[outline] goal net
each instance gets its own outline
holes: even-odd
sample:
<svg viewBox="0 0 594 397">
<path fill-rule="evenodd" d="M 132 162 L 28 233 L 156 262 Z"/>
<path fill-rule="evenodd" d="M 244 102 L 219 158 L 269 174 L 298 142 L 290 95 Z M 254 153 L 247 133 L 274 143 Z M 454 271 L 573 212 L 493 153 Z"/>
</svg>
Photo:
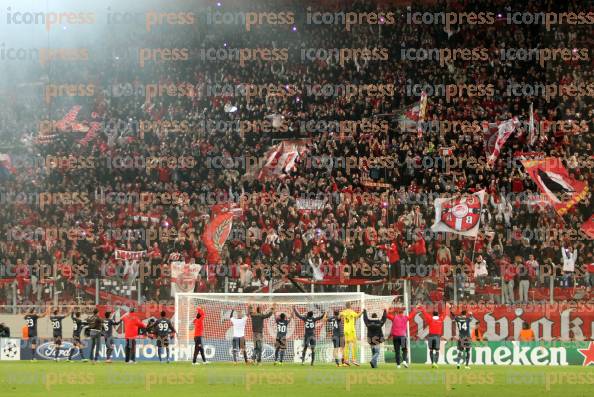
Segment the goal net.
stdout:
<svg viewBox="0 0 594 397">
<path fill-rule="evenodd" d="M 175 351 L 175 359 L 179 361 L 192 360 L 194 345 L 194 334 L 193 321 L 196 317 L 197 308 L 201 307 L 205 312 L 204 331 L 202 340 L 207 361 L 233 361 L 233 328 L 230 318 L 231 310 L 248 316 L 248 306 L 252 305 L 254 311 L 258 305 L 263 313 L 267 312 L 276 304 L 275 313 L 264 321 L 262 355 L 262 362 L 274 362 L 275 343 L 277 332 L 276 316 L 284 313 L 291 318 L 286 330 L 287 342 L 283 362 L 301 362 L 304 337 L 304 322 L 294 315 L 294 308 L 303 315 L 312 310 L 315 317 L 327 313 L 327 317 L 331 317 L 335 310 L 342 311 L 349 302 L 353 310 L 361 312 L 366 308 L 369 318 L 375 312 L 380 319 L 383 311 L 393 300 L 394 296 L 375 296 L 362 293 L 338 293 L 238 294 L 212 293 L 208 294 L 180 293 L 175 295 L 175 311 L 174 322 L 177 332 Z M 315 326 L 316 351 L 316 363 L 333 362 L 332 327 L 327 318 L 317 322 Z M 370 361 L 371 351 L 367 341 L 367 330 L 361 315 L 356 321 L 357 340 L 355 344 L 355 357 L 358 362 Z M 252 358 L 254 346 L 251 318 L 248 317 L 245 329 L 245 339 L 248 358 Z M 384 326 L 384 335 L 388 336 L 390 323 L 388 320 Z M 384 347 L 382 343 L 379 361 L 383 361 Z M 307 349 L 305 361 L 310 362 L 310 349 Z M 349 357 L 353 355 L 348 348 Z"/>
</svg>

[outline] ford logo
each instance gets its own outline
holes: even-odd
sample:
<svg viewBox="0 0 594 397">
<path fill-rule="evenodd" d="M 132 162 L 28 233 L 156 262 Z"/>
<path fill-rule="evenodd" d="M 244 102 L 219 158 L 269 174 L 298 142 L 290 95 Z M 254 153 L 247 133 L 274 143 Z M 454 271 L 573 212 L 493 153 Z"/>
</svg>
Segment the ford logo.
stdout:
<svg viewBox="0 0 594 397">
<path fill-rule="evenodd" d="M 55 359 L 56 345 L 52 342 L 46 342 L 37 347 L 36 351 L 39 356 L 44 359 L 51 360 Z M 72 358 L 78 357 L 79 353 L 79 349 L 75 347 L 71 342 L 67 342 L 63 341 L 58 355 L 58 359 L 67 359 L 69 356 L 70 349 L 74 349 L 74 354 L 73 352 Z"/>
</svg>

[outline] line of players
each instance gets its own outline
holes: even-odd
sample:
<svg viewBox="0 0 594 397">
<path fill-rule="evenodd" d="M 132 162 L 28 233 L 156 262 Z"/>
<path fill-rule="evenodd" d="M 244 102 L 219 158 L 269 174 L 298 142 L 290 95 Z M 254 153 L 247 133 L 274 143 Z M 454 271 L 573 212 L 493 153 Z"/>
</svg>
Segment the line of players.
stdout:
<svg viewBox="0 0 594 397">
<path fill-rule="evenodd" d="M 56 309 L 52 310 L 49 306 L 44 314 L 36 314 L 33 308 L 24 316 L 26 332 L 25 336 L 31 348 L 32 360 L 36 360 L 37 354 L 37 347 L 39 340 L 37 330 L 38 319 L 49 316 L 54 343 L 54 361 L 59 360 L 63 338 L 63 327 L 62 322 L 69 314 L 73 322 L 72 337 L 72 346 L 68 350 L 67 361 L 71 362 L 77 349 L 83 362 L 90 361 L 85 358 L 82 337 L 84 335 L 89 337 L 91 343 L 90 360 L 94 364 L 98 361 L 101 348 L 102 338 L 106 346 L 106 363 L 112 363 L 111 356 L 114 349 L 114 339 L 113 334 L 114 330 L 120 323 L 124 323 L 125 337 L 125 363 L 135 363 L 136 339 L 142 332 L 157 341 L 159 361 L 163 362 L 162 355 L 163 347 L 166 351 L 166 362 L 169 363 L 169 350 L 170 338 L 175 335 L 176 331 L 170 320 L 166 316 L 166 312 L 162 311 L 159 318 L 150 320 L 146 326 L 138 317 L 133 308 L 118 321 L 113 320 L 111 312 L 107 311 L 102 319 L 99 315 L 99 310 L 95 308 L 91 315 L 83 319 L 79 311 L 72 311 L 68 314 Z"/>
<path fill-rule="evenodd" d="M 383 327 L 388 318 L 392 323 L 390 333 L 393 343 L 397 368 L 409 366 L 407 346 L 407 324 L 415 315 L 414 309 L 406 316 L 402 307 L 386 307 L 380 319 L 375 312 L 369 316 L 366 310 L 359 312 L 353 310 L 350 303 L 346 303 L 346 307 L 343 311 L 335 310 L 330 316 L 325 312 L 315 316 L 311 310 L 305 314 L 299 313 L 295 307 L 292 313 L 304 323 L 304 336 L 301 362 L 304 366 L 307 349 L 311 350 L 311 365 L 314 366 L 316 339 L 315 330 L 317 321 L 327 320 L 330 329 L 329 333 L 333 344 L 333 356 L 336 366 L 340 367 L 353 365 L 359 366 L 355 359 L 356 355 L 357 338 L 355 325 L 358 318 L 362 316 L 367 330 L 367 340 L 370 346 L 372 355 L 370 364 L 373 369 L 377 367 L 381 344 L 385 341 Z M 248 313 L 244 316 L 241 311 L 232 310 L 229 318 L 233 327 L 232 353 L 234 363 L 238 364 L 238 354 L 242 353 L 245 363 L 261 365 L 264 320 L 274 315 L 276 330 L 274 365 L 282 365 L 287 344 L 287 332 L 291 316 L 282 312 L 278 314 L 274 303 L 266 313 L 259 305 L 255 309 L 248 305 Z M 471 346 L 471 328 L 472 314 L 462 310 L 458 316 L 450 312 L 450 307 L 448 303 L 445 310 L 441 315 L 435 310 L 430 316 L 421 305 L 415 307 L 423 316 L 429 327 L 428 344 L 433 368 L 437 368 L 441 338 L 443 333 L 443 321 L 448 314 L 452 316 L 458 331 L 458 349 L 457 368 L 465 362 L 465 368 L 469 369 Z M 248 359 L 245 347 L 245 327 L 249 316 L 252 321 L 252 330 L 254 347 L 252 359 Z M 203 325 L 200 325 L 198 339 L 195 340 L 195 349 L 193 363 L 196 364 L 197 352 L 200 350 L 204 361 L 202 342 Z M 198 307 L 197 319 L 204 319 L 204 310 Z"/>
<path fill-rule="evenodd" d="M 355 359 L 357 354 L 356 320 L 363 315 L 364 322 L 367 329 L 367 338 L 372 353 L 371 368 L 377 367 L 381 344 L 385 341 L 383 327 L 388 318 L 392 323 L 390 333 L 393 343 L 397 368 L 408 367 L 407 334 L 407 323 L 415 316 L 415 309 L 406 315 L 401 307 L 385 307 L 381 318 L 375 312 L 369 317 L 366 310 L 359 312 L 352 309 L 348 301 L 344 310 L 334 310 L 330 317 L 325 312 L 317 316 L 311 310 L 304 314 L 299 313 L 295 307 L 292 313 L 304 323 L 304 336 L 301 363 L 305 364 L 307 349 L 311 351 L 311 365 L 314 366 L 316 339 L 315 330 L 317 321 L 327 320 L 333 347 L 333 356 L 336 366 L 359 366 Z M 68 353 L 68 361 L 72 360 L 76 347 L 80 353 L 81 360 L 86 361 L 81 336 L 86 327 L 91 341 L 90 359 L 94 364 L 98 361 L 102 337 L 106 346 L 106 363 L 110 363 L 114 345 L 113 338 L 113 329 L 123 322 L 125 331 L 125 363 L 135 363 L 136 338 L 141 332 L 157 340 L 159 362 L 163 362 L 162 349 L 166 350 L 165 362 L 170 363 L 170 339 L 175 336 L 176 330 L 164 311 L 160 313 L 161 318 L 151 321 L 146 325 L 138 318 L 133 308 L 118 321 L 113 320 L 111 312 L 105 312 L 104 318 L 100 318 L 96 308 L 90 316 L 83 320 L 80 312 L 71 311 L 70 315 L 73 322 L 72 346 Z M 248 306 L 247 317 L 240 311 L 232 310 L 229 318 L 233 327 L 232 353 L 234 363 L 238 364 L 238 354 L 242 353 L 245 362 L 261 365 L 264 329 L 264 320 L 275 314 L 276 333 L 274 365 L 282 365 L 287 345 L 288 326 L 292 318 L 287 313 L 276 313 L 276 303 L 265 313 L 260 306 Z M 455 316 L 447 303 L 445 311 L 440 315 L 436 310 L 430 316 L 421 305 L 416 308 L 422 313 L 429 327 L 429 334 L 427 339 L 432 367 L 437 368 L 444 319 L 448 314 L 452 316 L 458 330 L 458 346 L 457 369 L 464 363 L 468 370 L 471 351 L 471 326 L 472 314 L 464 311 Z M 49 316 L 55 345 L 54 358 L 57 362 L 61 350 L 63 329 L 62 321 L 67 315 L 49 307 L 45 313 L 38 315 L 33 309 L 24 317 L 27 330 L 27 338 L 31 345 L 32 360 L 36 360 L 37 334 L 37 320 L 53 313 Z M 205 311 L 199 306 L 193 324 L 195 345 L 192 364 L 196 365 L 198 353 L 207 365 L 203 342 Z M 245 327 L 249 316 L 251 320 L 254 346 L 252 359 L 248 360 L 245 344 Z"/>
</svg>

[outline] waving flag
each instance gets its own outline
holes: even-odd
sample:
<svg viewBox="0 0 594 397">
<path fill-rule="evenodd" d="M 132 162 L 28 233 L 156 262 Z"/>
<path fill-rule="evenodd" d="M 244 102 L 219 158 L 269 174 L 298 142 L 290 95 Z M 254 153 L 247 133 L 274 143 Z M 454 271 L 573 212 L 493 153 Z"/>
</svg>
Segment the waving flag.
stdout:
<svg viewBox="0 0 594 397">
<path fill-rule="evenodd" d="M 419 104 L 419 109 L 417 125 L 417 129 L 418 137 L 422 139 L 422 124 L 425 120 L 426 119 L 427 107 L 427 95 L 424 90 L 421 95 L 420 101 Z"/>
<path fill-rule="evenodd" d="M 594 215 L 592 215 L 588 220 L 581 225 L 581 230 L 588 236 L 593 239 L 594 239 Z"/>
<path fill-rule="evenodd" d="M 89 143 L 90 140 L 94 139 L 98 131 L 100 130 L 101 124 L 97 122 L 93 122 L 90 124 L 90 128 L 86 130 L 86 135 L 80 141 L 81 144 L 85 146 Z"/>
<path fill-rule="evenodd" d="M 541 192 L 545 194 L 548 200 L 559 215 L 563 215 L 578 202 L 587 196 L 589 189 L 586 182 L 576 180 L 569 176 L 568 172 L 562 164 L 560 159 L 556 158 L 547 158 L 540 160 L 522 160 L 522 163 L 531 178 L 536 184 Z"/>
<path fill-rule="evenodd" d="M 200 264 L 192 263 L 185 263 L 185 261 L 173 261 L 171 264 L 171 296 L 174 297 L 177 293 L 188 292 L 193 292 L 195 287 L 195 283 L 202 267 Z"/>
<path fill-rule="evenodd" d="M 424 91 L 421 93 L 421 97 L 419 103 L 408 109 L 400 116 L 399 121 L 399 125 L 401 129 L 406 132 L 412 132 L 417 131 L 419 137 L 422 137 L 422 123 L 426 120 L 427 106 L 428 101 L 427 99 L 427 95 Z"/>
<path fill-rule="evenodd" d="M 530 145 L 534 145 L 536 141 L 538 136 L 535 119 L 537 123 L 539 120 L 533 109 L 533 103 L 531 102 L 529 110 L 529 121 L 528 130 L 529 132 L 528 137 L 528 141 Z"/>
<path fill-rule="evenodd" d="M 298 159 L 306 152 L 306 142 L 297 140 L 286 140 L 273 147 L 267 152 L 264 165 L 258 172 L 258 178 L 262 180 L 271 177 L 275 177 L 279 178 L 283 176 L 294 168 Z"/>
<path fill-rule="evenodd" d="M 476 237 L 480 226 L 480 220 L 485 191 L 482 190 L 476 193 L 454 198 L 439 198 L 434 201 L 435 211 L 435 219 L 433 224 L 431 230 L 435 232 L 449 232 L 465 236 Z"/>
<path fill-rule="evenodd" d="M 489 164 L 493 164 L 498 157 L 504 145 L 519 124 L 517 117 L 515 117 L 499 124 L 494 132 L 489 123 L 486 133 L 487 139 L 485 143 L 488 162 Z"/>
<path fill-rule="evenodd" d="M 213 219 L 206 227 L 202 236 L 202 240 L 205 245 L 208 252 L 208 264 L 218 263 L 220 257 L 220 253 L 231 232 L 233 215 L 231 212 L 220 212 L 215 215 Z"/>
<path fill-rule="evenodd" d="M 58 130 L 65 130 L 70 126 L 73 124 L 77 117 L 77 116 L 81 109 L 81 106 L 77 105 L 71 108 L 69 112 L 65 115 L 63 119 L 57 122 L 55 125 Z"/>
</svg>

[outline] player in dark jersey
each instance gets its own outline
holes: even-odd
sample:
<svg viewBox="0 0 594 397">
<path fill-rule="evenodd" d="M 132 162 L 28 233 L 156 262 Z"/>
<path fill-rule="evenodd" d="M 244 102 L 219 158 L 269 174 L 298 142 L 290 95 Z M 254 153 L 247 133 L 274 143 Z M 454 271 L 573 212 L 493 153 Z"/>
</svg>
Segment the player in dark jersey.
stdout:
<svg viewBox="0 0 594 397">
<path fill-rule="evenodd" d="M 166 316 L 166 312 L 161 310 L 160 318 L 156 320 L 152 326 L 151 331 L 156 335 L 159 361 L 162 362 L 162 347 L 165 347 L 166 351 L 166 362 L 169 363 L 169 359 L 170 349 L 169 351 L 170 336 L 176 333 L 176 331 L 170 320 Z"/>
<path fill-rule="evenodd" d="M 464 310 L 458 315 L 451 315 L 456 325 L 458 333 L 458 341 L 457 348 L 458 352 L 457 367 L 459 370 L 464 359 L 465 361 L 465 368 L 470 370 L 469 364 L 471 353 L 471 319 L 472 315 L 470 312 L 467 316 L 467 312 Z"/>
<path fill-rule="evenodd" d="M 96 364 L 98 362 L 99 354 L 101 347 L 101 337 L 103 330 L 103 322 L 99 315 L 99 311 L 96 307 L 93 311 L 91 316 L 87 317 L 86 322 L 88 324 L 89 334 L 91 342 L 90 359 L 92 364 Z"/>
<path fill-rule="evenodd" d="M 73 322 L 73 346 L 69 352 L 68 360 L 70 363 L 75 352 L 75 349 L 78 349 L 80 353 L 81 359 L 84 362 L 88 361 L 84 356 L 84 345 L 81 339 L 81 334 L 83 329 L 87 324 L 81 317 L 81 312 L 71 312 L 71 318 Z"/>
<path fill-rule="evenodd" d="M 263 313 L 261 307 L 257 306 L 255 312 L 252 306 L 248 304 L 248 313 L 251 319 L 252 325 L 252 332 L 254 343 L 254 348 L 253 353 L 252 360 L 255 365 L 261 365 L 263 345 L 263 335 L 264 321 L 272 316 L 276 306 L 273 304 L 271 309 L 267 312 Z"/>
<path fill-rule="evenodd" d="M 29 313 L 24 316 L 25 321 L 27 329 L 27 341 L 30 343 L 32 355 L 32 360 L 36 360 L 36 347 L 39 340 L 37 332 L 37 323 L 38 319 L 46 317 L 50 310 L 49 306 L 45 313 L 39 315 L 35 313 L 35 308 L 30 309 Z"/>
<path fill-rule="evenodd" d="M 316 343 L 315 334 L 315 326 L 316 322 L 325 318 L 326 316 L 326 312 L 317 317 L 313 317 L 313 311 L 308 311 L 306 315 L 304 316 L 299 313 L 294 306 L 294 312 L 297 317 L 304 321 L 304 339 L 302 357 L 302 366 L 305 360 L 305 356 L 308 346 L 311 350 L 311 365 L 314 366 L 315 356 L 315 347 Z"/>
<path fill-rule="evenodd" d="M 286 339 L 288 328 L 291 318 L 284 313 L 280 313 L 277 317 L 275 314 L 275 320 L 277 333 L 275 343 L 275 358 L 274 365 L 282 365 L 287 344 L 287 339 Z"/>
<path fill-rule="evenodd" d="M 54 360 L 58 361 L 59 354 L 62 342 L 62 336 L 63 338 L 62 330 L 63 332 L 62 324 L 62 320 L 67 316 L 63 315 L 60 315 L 59 309 L 55 309 L 50 317 L 50 322 L 52 327 L 52 331 L 54 340 L 55 353 Z"/>
<path fill-rule="evenodd" d="M 337 367 L 344 366 L 349 366 L 344 361 L 343 355 L 344 343 L 344 330 L 342 321 L 339 310 L 335 310 L 332 316 L 328 318 L 327 323 L 329 327 L 329 334 L 331 335 L 333 346 L 333 357 L 335 361 Z"/>
<path fill-rule="evenodd" d="M 106 363 L 112 363 L 111 356 L 113 349 L 114 345 L 113 340 L 113 332 L 114 328 L 122 322 L 120 321 L 114 321 L 111 317 L 111 312 L 107 311 L 105 314 L 105 318 L 102 323 L 104 340 L 105 340 L 106 352 Z"/>
</svg>

